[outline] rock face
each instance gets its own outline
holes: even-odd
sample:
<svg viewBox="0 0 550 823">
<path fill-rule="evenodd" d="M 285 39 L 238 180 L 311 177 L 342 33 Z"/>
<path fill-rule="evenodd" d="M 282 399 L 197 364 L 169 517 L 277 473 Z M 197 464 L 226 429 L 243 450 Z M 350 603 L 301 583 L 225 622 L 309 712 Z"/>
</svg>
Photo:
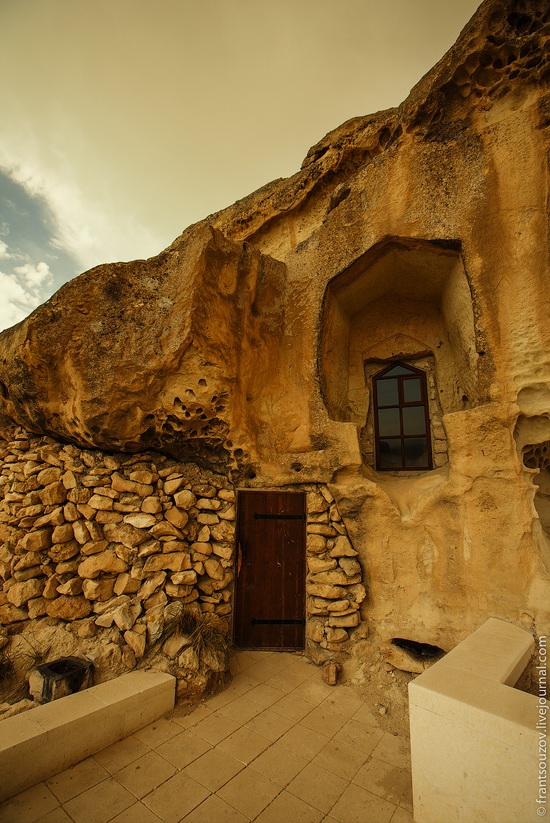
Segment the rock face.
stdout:
<svg viewBox="0 0 550 823">
<path fill-rule="evenodd" d="M 217 565 L 231 572 L 233 501 L 220 495 L 239 488 L 324 490 L 331 502 L 308 520 L 309 595 L 308 638 L 328 653 L 356 638 L 359 612 L 385 641 L 398 637 L 449 648 L 492 615 L 544 632 L 550 617 L 550 390 L 550 322 L 548 316 L 547 157 L 550 110 L 548 51 L 549 10 L 545 0 L 486 0 L 448 54 L 418 83 L 401 107 L 348 121 L 311 148 L 298 174 L 273 183 L 186 231 L 164 252 L 152 260 L 101 266 L 72 281 L 22 323 L 0 335 L 0 391 L 4 423 L 81 448 L 120 453 L 152 452 L 224 478 L 212 498 L 166 476 L 158 489 L 159 466 L 102 475 L 87 486 L 66 466 L 39 467 L 35 490 L 13 488 L 26 502 L 18 511 L 17 567 L 13 594 L 2 607 L 5 621 L 17 621 L 52 598 L 52 585 L 44 578 L 44 591 L 25 600 L 40 577 L 26 571 L 48 563 L 84 580 L 62 592 L 62 611 L 112 595 L 107 580 L 116 578 L 114 596 L 137 597 L 135 563 L 143 561 L 147 598 L 177 598 L 202 590 L 205 603 L 225 586 Z M 380 433 L 375 379 L 395 362 L 424 375 L 423 407 L 430 428 L 418 434 L 430 456 L 424 465 L 383 471 L 384 448 L 392 448 Z M 196 549 L 196 588 L 187 568 L 158 559 L 189 530 L 212 551 Z M 141 650 L 141 634 L 127 630 L 129 645 Z"/>
</svg>

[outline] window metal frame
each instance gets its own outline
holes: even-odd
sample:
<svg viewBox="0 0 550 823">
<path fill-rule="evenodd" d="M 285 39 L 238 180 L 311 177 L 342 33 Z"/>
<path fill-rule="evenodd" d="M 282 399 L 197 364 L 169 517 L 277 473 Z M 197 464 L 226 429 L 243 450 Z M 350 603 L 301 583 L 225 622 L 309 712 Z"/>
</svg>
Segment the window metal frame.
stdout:
<svg viewBox="0 0 550 823">
<path fill-rule="evenodd" d="M 407 471 L 430 471 L 433 467 L 429 406 L 429 401 L 427 389 L 427 377 L 424 371 L 401 361 L 392 361 L 379 372 L 372 376 L 376 467 L 378 471 L 402 472 Z M 425 416 L 427 447 L 427 466 L 405 466 L 404 440 L 421 437 L 425 435 L 404 435 L 403 430 L 403 419 L 402 408 L 423 407 Z M 398 379 L 398 404 L 378 405 L 378 381 L 383 379 L 397 365 L 414 373 L 409 375 L 394 375 L 386 379 Z M 399 408 L 399 416 L 400 434 L 381 437 L 379 433 L 378 414 L 379 409 L 389 409 L 392 408 Z M 401 446 L 401 465 L 381 468 L 380 463 L 380 440 L 400 440 Z M 421 400 L 405 402 L 404 398 L 403 383 L 410 378 L 420 378 Z"/>
</svg>

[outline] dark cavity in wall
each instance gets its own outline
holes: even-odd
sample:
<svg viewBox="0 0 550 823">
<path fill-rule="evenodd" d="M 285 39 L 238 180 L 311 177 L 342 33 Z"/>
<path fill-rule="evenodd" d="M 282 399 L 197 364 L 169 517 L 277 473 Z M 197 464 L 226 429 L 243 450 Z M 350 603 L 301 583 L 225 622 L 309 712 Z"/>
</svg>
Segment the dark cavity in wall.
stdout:
<svg viewBox="0 0 550 823">
<path fill-rule="evenodd" d="M 392 638 L 391 643 L 407 652 L 413 659 L 421 661 L 436 661 L 446 654 L 444 650 L 437 646 L 425 643 L 421 643 L 416 641 L 402 638 Z"/>
</svg>

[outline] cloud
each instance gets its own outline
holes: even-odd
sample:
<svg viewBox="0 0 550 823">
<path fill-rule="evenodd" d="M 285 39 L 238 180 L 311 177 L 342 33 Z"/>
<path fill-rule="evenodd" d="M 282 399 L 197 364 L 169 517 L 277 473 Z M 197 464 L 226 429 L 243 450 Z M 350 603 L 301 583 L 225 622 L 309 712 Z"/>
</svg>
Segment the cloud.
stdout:
<svg viewBox="0 0 550 823">
<path fill-rule="evenodd" d="M 17 267 L 12 272 L 0 271 L 0 330 L 7 328 L 21 321 L 50 295 L 52 280 L 52 273 L 47 263 L 41 261 L 36 264 L 29 261 Z M 17 256 L 11 254 L 6 243 L 0 240 L 0 255 L 6 260 Z"/>
<path fill-rule="evenodd" d="M 39 262 L 36 266 L 30 263 L 15 268 L 15 272 L 19 275 L 30 290 L 36 291 L 47 282 L 51 281 L 51 273 L 48 264 L 44 262 Z"/>
<path fill-rule="evenodd" d="M 43 164 L 38 157 L 22 160 L 0 146 L 0 169 L 14 181 L 23 187 L 31 197 L 43 200 L 46 204 L 53 220 L 49 243 L 52 250 L 61 250 L 73 256 L 84 270 L 103 262 L 133 259 L 140 254 L 147 257 L 157 253 L 162 249 L 162 242 L 129 213 L 125 213 L 116 207 L 106 193 L 99 203 L 95 193 L 95 199 L 87 200 L 73 176 L 65 169 L 63 175 L 56 167 Z"/>
</svg>

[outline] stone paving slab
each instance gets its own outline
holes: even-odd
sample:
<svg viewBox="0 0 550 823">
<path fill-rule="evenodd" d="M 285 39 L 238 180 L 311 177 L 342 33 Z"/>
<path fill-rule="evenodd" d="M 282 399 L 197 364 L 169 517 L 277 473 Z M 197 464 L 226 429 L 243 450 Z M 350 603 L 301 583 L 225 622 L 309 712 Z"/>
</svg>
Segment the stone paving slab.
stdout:
<svg viewBox="0 0 550 823">
<path fill-rule="evenodd" d="M 382 731 L 370 709 L 348 685 L 330 687 L 321 681 L 320 670 L 300 655 L 288 653 L 243 652 L 235 654 L 230 662 L 234 680 L 225 691 L 201 703 L 189 716 L 181 706 L 175 712 L 0 805 L 0 823 L 217 823 L 413 823 L 409 748 L 407 739 Z"/>
</svg>

